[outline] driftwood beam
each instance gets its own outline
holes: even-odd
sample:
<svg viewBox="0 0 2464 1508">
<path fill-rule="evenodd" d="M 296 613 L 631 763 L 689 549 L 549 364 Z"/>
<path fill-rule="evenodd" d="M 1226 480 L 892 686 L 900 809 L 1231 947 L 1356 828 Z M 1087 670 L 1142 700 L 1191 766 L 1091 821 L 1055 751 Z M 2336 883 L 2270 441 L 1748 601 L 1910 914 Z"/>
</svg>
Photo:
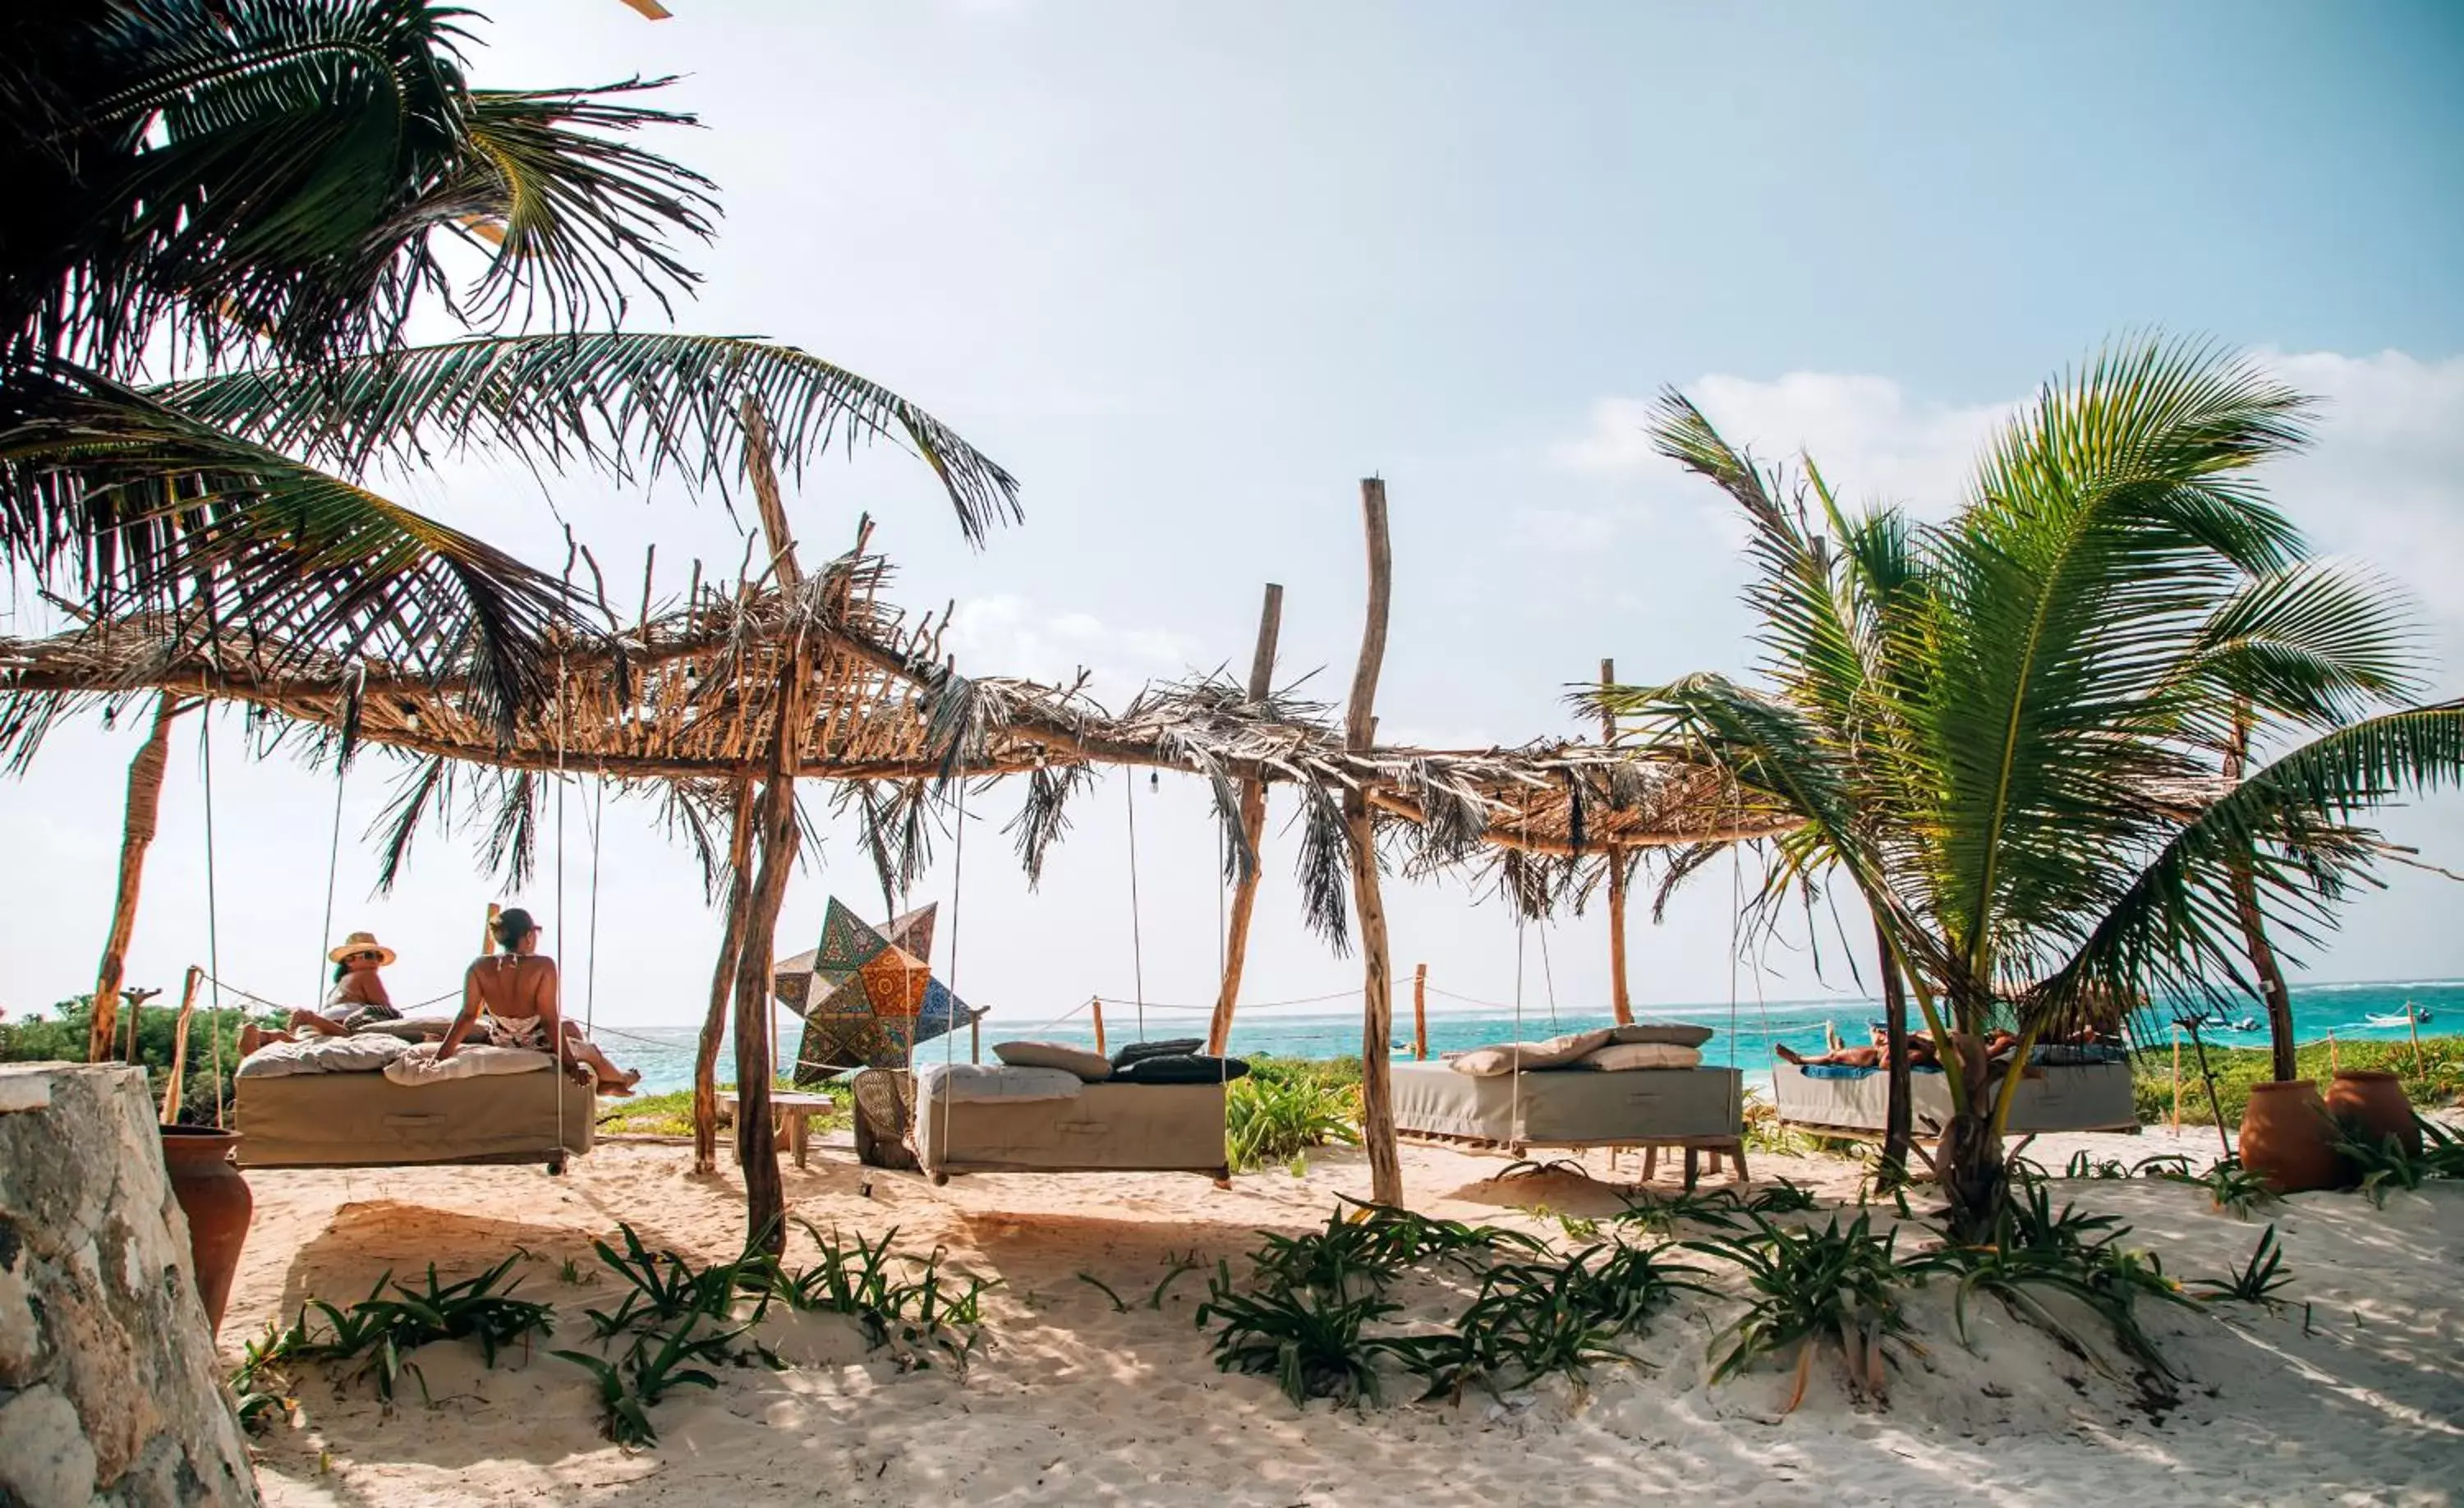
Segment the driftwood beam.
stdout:
<svg viewBox="0 0 2464 1508">
<path fill-rule="evenodd" d="M 1266 777 L 1262 772 L 1244 777 L 1240 785 L 1239 813 L 1242 836 L 1252 862 L 1243 866 L 1231 903 L 1224 942 L 1224 965 L 1207 1038 L 1207 1053 L 1220 1056 L 1226 1052 L 1245 960 L 1248 934 L 1263 868 L 1258 859 L 1266 819 Z M 1270 694 L 1280 629 L 1283 589 L 1279 583 L 1265 585 L 1259 630 L 1246 689 L 1251 703 L 1264 702 Z"/>
<path fill-rule="evenodd" d="M 1391 1080 L 1392 999 L 1391 966 L 1372 810 L 1367 792 L 1356 786 L 1346 791 L 1343 801 L 1356 922 L 1363 959 L 1362 1095 L 1363 1137 L 1371 1167 L 1373 1202 L 1399 1207 L 1403 1197 Z M 1345 729 L 1347 749 L 1355 753 L 1370 748 L 1375 736 L 1375 700 L 1386 644 L 1391 599 L 1392 561 L 1385 492 L 1382 481 L 1372 477 L 1360 484 L 1369 579 L 1367 609 L 1360 652 L 1347 708 Z"/>
</svg>

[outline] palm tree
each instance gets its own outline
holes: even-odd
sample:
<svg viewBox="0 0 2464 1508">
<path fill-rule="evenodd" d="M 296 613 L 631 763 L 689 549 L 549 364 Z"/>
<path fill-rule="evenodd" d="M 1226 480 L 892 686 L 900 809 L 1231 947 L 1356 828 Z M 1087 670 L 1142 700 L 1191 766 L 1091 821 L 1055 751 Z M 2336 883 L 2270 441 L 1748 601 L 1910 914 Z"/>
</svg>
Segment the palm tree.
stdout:
<svg viewBox="0 0 2464 1508">
<path fill-rule="evenodd" d="M 885 389 L 793 349 L 747 339 L 618 331 L 633 296 L 667 306 L 695 280 L 671 243 L 709 234 L 716 205 L 708 180 L 623 138 L 692 119 L 629 101 L 666 79 L 542 92 L 474 89 L 465 77 L 466 11 L 419 0 L 105 0 L 98 5 L 12 7 L 0 21 L 0 175 L 11 197 L 0 223 L 0 557 L 91 618 L 154 613 L 182 634 L 246 629 L 296 652 L 374 652 L 440 673 L 468 665 L 476 696 L 503 722 L 545 693 L 551 627 L 581 628 L 560 582 L 380 495 L 364 480 L 373 461 L 423 462 L 439 445 L 491 448 L 552 470 L 579 460 L 620 474 L 672 467 L 693 484 L 725 486 L 740 460 L 749 401 L 793 465 L 842 438 L 901 437 L 940 473 L 970 538 L 1016 512 L 1014 481 L 939 423 Z M 405 346 L 413 313 L 430 306 L 473 334 L 443 346 Z M 147 386 L 157 367 L 187 380 Z"/>
<path fill-rule="evenodd" d="M 2403 706 L 2419 689 L 2411 629 L 2375 579 L 2309 557 L 2298 532 L 2256 485 L 2255 468 L 2305 443 L 2308 402 L 2241 360 L 2208 347 L 2148 339 L 2117 347 L 2048 384 L 1990 446 L 1947 521 L 1917 526 L 1896 508 L 1849 514 L 1810 461 L 1794 479 L 1730 446 L 1682 395 L 1664 396 L 1651 431 L 1661 451 L 1725 490 L 1749 515 L 1763 686 L 1703 673 L 1661 688 L 1608 688 L 1598 700 L 1677 758 L 1710 762 L 1803 819 L 1770 871 L 1765 897 L 1835 874 L 1856 889 L 1943 1055 L 1956 1111 L 1937 1161 L 1956 1219 L 1972 1231 L 1990 1224 L 2007 1188 L 2000 1143 L 2020 1075 L 1990 1076 L 1977 1035 L 2004 1022 L 2027 1043 L 2092 1023 L 2115 1000 L 2152 1000 L 2243 987 L 2245 921 L 2253 909 L 2296 944 L 2316 940 L 2383 849 L 2361 818 L 2390 796 L 2464 777 L 2464 703 Z M 2273 757 L 2225 774 L 2253 732 Z"/>
<path fill-rule="evenodd" d="M 624 478 L 673 470 L 692 487 L 726 489 L 756 448 L 792 468 L 845 441 L 900 439 L 937 471 L 971 540 L 1017 513 L 1015 480 L 932 416 L 880 386 L 792 348 L 737 338 L 623 331 L 633 297 L 666 309 L 696 280 L 672 243 L 709 234 L 716 204 L 708 179 L 625 139 L 692 119 L 630 101 L 667 79 L 544 91 L 475 89 L 465 76 L 466 11 L 422 0 L 98 0 L 0 9 L 0 565 L 28 577 L 76 617 L 101 624 L 137 615 L 174 650 L 245 641 L 270 671 L 308 654 L 376 655 L 415 672 L 467 677 L 474 707 L 504 730 L 549 694 L 557 642 L 591 631 L 565 585 L 479 540 L 393 502 L 367 484 L 381 462 L 415 469 L 439 450 L 487 449 L 550 471 L 580 463 Z M 130 813 L 115 922 L 98 982 L 94 1050 L 105 1050 L 151 813 Z M 163 726 L 188 704 L 165 695 L 131 796 L 159 787 Z M 463 327 L 465 339 L 412 347 L 405 331 L 426 308 Z"/>
</svg>

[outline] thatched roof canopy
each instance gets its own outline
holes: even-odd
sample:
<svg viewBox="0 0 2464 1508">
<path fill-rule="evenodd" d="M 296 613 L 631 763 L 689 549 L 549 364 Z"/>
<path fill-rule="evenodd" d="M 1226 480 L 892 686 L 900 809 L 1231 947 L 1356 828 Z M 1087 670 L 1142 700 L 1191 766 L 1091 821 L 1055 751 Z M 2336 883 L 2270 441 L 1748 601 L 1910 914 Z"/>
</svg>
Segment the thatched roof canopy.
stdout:
<svg viewBox="0 0 2464 1508">
<path fill-rule="evenodd" d="M 697 586 L 684 601 L 603 632 L 570 634 L 558 675 L 561 696 L 523 716 L 504 739 L 462 679 L 423 677 L 379 659 L 345 660 L 231 631 L 209 636 L 171 619 L 100 623 L 40 641 L 0 640 L 0 751 L 22 761 L 61 715 L 139 691 L 167 690 L 247 703 L 279 718 L 441 761 L 466 761 L 504 771 L 591 773 L 613 781 L 730 786 L 769 770 L 781 672 L 801 644 L 811 648 L 812 679 L 795 739 L 797 775 L 880 790 L 884 781 L 915 802 L 955 776 L 1032 776 L 1019 847 L 1032 873 L 1063 800 L 1099 765 L 1172 768 L 1210 779 L 1231 830 L 1238 779 L 1294 785 L 1314 812 L 1355 786 L 1400 830 L 1409 860 L 1427 866 L 1463 863 L 1496 847 L 1560 859 L 1769 836 L 1791 825 L 1747 799 L 1718 773 L 1600 745 L 1560 740 L 1489 751 L 1377 747 L 1349 752 L 1327 708 L 1278 694 L 1259 702 L 1221 676 L 1148 687 L 1118 715 L 1104 710 L 1083 688 L 961 672 L 939 649 L 948 616 L 912 621 L 881 596 L 891 570 L 878 555 L 849 554 L 795 588 Z M 869 818 L 892 798 L 867 795 Z"/>
</svg>

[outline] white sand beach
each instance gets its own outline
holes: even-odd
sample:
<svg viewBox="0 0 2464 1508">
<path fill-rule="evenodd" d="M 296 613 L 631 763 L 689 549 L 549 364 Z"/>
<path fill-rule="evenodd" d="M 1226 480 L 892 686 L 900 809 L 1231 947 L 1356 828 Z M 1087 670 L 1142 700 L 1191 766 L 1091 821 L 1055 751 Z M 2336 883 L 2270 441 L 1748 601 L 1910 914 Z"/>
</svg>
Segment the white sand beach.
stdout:
<svg viewBox="0 0 2464 1508">
<path fill-rule="evenodd" d="M 260 1438 L 259 1475 L 271 1504 L 918 1502 L 1566 1503 L 1624 1501 L 1663 1490 L 1710 1503 L 2450 1503 L 2464 1456 L 2464 1188 L 2393 1193 L 2383 1212 L 2355 1195 L 2306 1194 L 2245 1221 L 2212 1211 L 2201 1190 L 2149 1181 L 2057 1183 L 2056 1195 L 2124 1216 L 2177 1278 L 2221 1274 L 2274 1218 L 2294 1280 L 2287 1310 L 2155 1313 L 2151 1325 L 2189 1382 L 2178 1410 L 2150 1419 L 2130 1390 L 1980 1300 L 1970 1351 L 1955 1340 L 1943 1283 L 1918 1290 L 1909 1309 L 1924 1349 L 1895 1376 L 1886 1408 L 1854 1404 L 1829 1361 L 1791 1416 L 1784 1369 L 1711 1387 L 1705 1347 L 1736 1305 L 1683 1297 L 1641 1341 L 1646 1366 L 1601 1366 L 1582 1389 L 1552 1381 L 1523 1393 L 1439 1404 L 1293 1408 L 1268 1379 L 1218 1372 L 1191 1318 L 1206 1285 L 1190 1273 L 1151 1311 L 1144 1301 L 1176 1253 L 1240 1261 L 1260 1229 L 1319 1224 L 1336 1193 L 1365 1194 L 1366 1167 L 1348 1149 L 1314 1157 L 1310 1175 L 1248 1174 L 1221 1191 L 1201 1177 L 981 1175 L 935 1189 L 914 1176 L 866 1169 L 837 1146 L 784 1177 L 795 1215 L 873 1236 L 897 1226 L 902 1250 L 946 1246 L 953 1265 L 1001 1279 L 987 1305 L 988 1345 L 966 1373 L 901 1370 L 837 1324 L 769 1324 L 792 1369 L 728 1368 L 715 1391 L 684 1390 L 657 1407 L 658 1446 L 629 1454 L 598 1436 L 595 1390 L 580 1368 L 540 1352 L 486 1370 L 461 1342 L 419 1353 L 430 1403 L 409 1387 L 394 1410 L 319 1377 L 304 1386 L 301 1423 Z M 524 1247 L 522 1295 L 558 1302 L 557 1346 L 581 1343 L 583 1306 L 611 1302 L 610 1278 L 567 1286 L 559 1269 L 627 1219 L 649 1241 L 716 1259 L 734 1255 L 743 1209 L 734 1177 L 693 1178 L 688 1147 L 607 1144 L 557 1180 L 535 1169 L 257 1172 L 256 1215 L 222 1340 L 226 1352 L 309 1296 L 360 1299 L 385 1270 L 467 1275 Z M 1528 1211 L 1604 1214 L 1620 1208 L 1611 1189 L 1560 1174 L 1491 1182 L 1505 1161 L 1410 1147 L 1405 1176 L 1422 1213 L 1561 1233 Z M 2131 1161 L 2175 1145 L 2158 1131 L 2144 1137 L 2045 1138 L 2031 1154 L 2053 1169 L 2081 1147 Z M 1753 1170 L 1853 1197 L 1854 1165 L 1833 1159 L 1757 1157 Z M 2181 1147 L 2205 1164 L 2214 1133 L 2185 1133 Z M 1080 1273 L 1108 1282 L 1131 1306 L 1120 1313 Z"/>
</svg>

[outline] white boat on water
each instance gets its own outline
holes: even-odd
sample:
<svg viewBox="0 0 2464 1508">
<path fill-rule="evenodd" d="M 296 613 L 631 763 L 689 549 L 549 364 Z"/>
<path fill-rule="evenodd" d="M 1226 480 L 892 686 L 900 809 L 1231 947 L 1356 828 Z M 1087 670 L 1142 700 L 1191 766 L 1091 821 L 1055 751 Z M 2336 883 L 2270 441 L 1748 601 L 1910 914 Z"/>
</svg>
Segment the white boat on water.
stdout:
<svg viewBox="0 0 2464 1508">
<path fill-rule="evenodd" d="M 2408 1004 L 2407 1012 L 2399 1014 L 2373 1014 L 2365 1016 L 2366 1021 L 2371 1027 L 2387 1028 L 2403 1028 L 2417 1024 L 2427 1024 L 2431 1018 L 2431 1012 L 2425 1008 L 2416 1008 Z"/>
</svg>

